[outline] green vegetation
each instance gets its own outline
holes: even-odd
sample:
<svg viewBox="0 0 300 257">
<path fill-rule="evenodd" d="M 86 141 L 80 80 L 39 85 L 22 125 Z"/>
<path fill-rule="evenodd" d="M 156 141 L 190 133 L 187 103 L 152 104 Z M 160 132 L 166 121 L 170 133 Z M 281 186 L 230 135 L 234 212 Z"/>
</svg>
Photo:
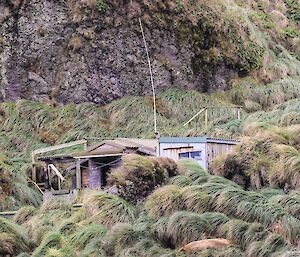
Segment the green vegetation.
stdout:
<svg viewBox="0 0 300 257">
<path fill-rule="evenodd" d="M 59 200 L 46 201 L 39 209 L 34 210 L 27 207 L 19 211 L 15 219 L 23 228 L 13 222 L 2 219 L 0 238 L 4 243 L 0 245 L 0 253 L 9 253 L 16 254 L 23 252 L 22 256 L 104 256 L 150 256 L 175 256 L 182 257 L 187 255 L 178 251 L 185 244 L 207 238 L 226 238 L 233 244 L 223 249 L 206 249 L 193 253 L 188 256 L 211 256 L 215 257 L 244 256 L 258 257 L 263 256 L 298 256 L 299 252 L 296 249 L 300 233 L 300 223 L 299 216 L 300 202 L 296 191 L 286 195 L 281 190 L 265 189 L 261 192 L 244 190 L 233 182 L 222 177 L 210 175 L 194 162 L 183 160 L 177 164 L 181 175 L 177 175 L 181 179 L 172 179 L 173 182 L 180 180 L 184 177 L 192 183 L 188 185 L 166 185 L 157 189 L 148 197 L 144 203 L 134 206 L 119 197 L 102 192 L 88 192 L 76 201 L 83 201 L 82 209 L 72 210 L 71 205 Z M 9 236 L 11 232 L 16 238 L 13 245 Z"/>
<path fill-rule="evenodd" d="M 163 184 L 171 177 L 177 175 L 177 167 L 174 161 L 170 159 L 161 157 L 160 158 L 146 157 L 141 156 L 133 154 L 129 154 L 122 158 L 122 166 L 118 168 L 112 170 L 108 178 L 108 184 L 112 186 L 115 185 L 118 190 L 118 194 L 123 198 L 131 202 L 136 203 L 142 200 L 147 196 L 158 186 Z"/>
<path fill-rule="evenodd" d="M 213 174 L 220 175 L 233 180 L 238 179 L 240 183 L 246 187 L 260 188 L 270 186 L 280 188 L 287 190 L 296 189 L 299 187 L 299 180 L 298 176 L 300 169 L 300 153 L 299 140 L 300 130 L 299 126 L 295 126 L 280 128 L 262 123 L 248 126 L 245 130 L 245 134 L 250 137 L 244 139 L 234 152 L 222 157 L 215 161 Z"/>
<path fill-rule="evenodd" d="M 237 138 L 241 140 L 235 151 L 216 160 L 211 175 L 196 163 L 184 159 L 177 163 L 165 158 L 154 158 L 130 155 L 124 157 L 122 166 L 112 171 L 108 180 L 109 184 L 117 188 L 116 196 L 103 191 L 87 191 L 74 202 L 83 204 L 81 209 L 72 209 L 72 202 L 67 203 L 61 200 L 51 200 L 41 205 L 41 196 L 30 182 L 30 152 L 38 148 L 85 138 L 91 143 L 102 138 L 123 137 L 141 137 L 154 138 L 153 127 L 153 102 L 151 96 L 127 96 L 103 106 L 90 103 L 72 104 L 57 106 L 25 100 L 0 104 L 0 210 L 19 210 L 12 221 L 0 218 L 0 255 L 46 257 L 106 256 L 151 257 L 155 256 L 182 257 L 187 255 L 177 251 L 189 242 L 210 238 L 225 238 L 231 241 L 232 245 L 223 249 L 207 249 L 188 255 L 194 257 L 210 256 L 215 257 L 277 257 L 300 256 L 298 249 L 300 230 L 300 86 L 299 37 L 299 2 L 294 0 L 256 1 L 193 0 L 189 1 L 135 1 L 131 8 L 144 11 L 161 27 L 172 23 L 176 32 L 175 42 L 183 49 L 188 41 L 192 45 L 193 55 L 191 65 L 195 74 L 203 68 L 208 74 L 211 68 L 222 64 L 238 72 L 239 76 L 234 80 L 225 82 L 232 87 L 228 91 L 209 94 L 174 88 L 157 93 L 158 130 L 162 136 L 191 136 L 204 135 Z M 72 1 L 74 17 L 85 8 L 97 8 L 101 13 L 116 4 L 98 0 L 94 1 Z M 233 108 L 209 109 L 208 127 L 206 129 L 203 113 L 185 127 L 182 125 L 205 106 L 241 106 L 241 119 L 237 119 L 237 110 Z M 74 148 L 69 151 L 76 152 L 82 149 Z"/>
<path fill-rule="evenodd" d="M 101 12 L 106 11 L 108 7 L 108 6 L 105 0 L 96 0 L 96 8 Z"/>
<path fill-rule="evenodd" d="M 0 139 L 2 154 L 0 161 L 0 167 L 3 172 L 0 173 L 0 210 L 17 209 L 24 205 L 30 205 L 37 206 L 41 199 L 40 195 L 29 182 L 31 164 L 29 157 L 31 151 L 38 148 L 84 138 L 100 140 L 104 137 L 110 138 L 119 136 L 130 137 L 153 137 L 152 102 L 150 97 L 139 97 L 126 97 L 115 101 L 105 106 L 98 106 L 92 103 L 72 104 L 61 107 L 53 107 L 46 104 L 22 100 L 15 103 L 0 103 Z M 194 91 L 188 91 L 177 89 L 172 89 L 158 94 L 158 129 L 162 135 L 175 136 L 192 136 L 205 134 L 218 137 L 232 137 L 236 138 L 246 133 L 244 128 L 251 128 L 254 121 L 283 126 L 298 125 L 300 120 L 299 111 L 300 84 L 299 77 L 278 80 L 263 87 L 250 81 L 245 82 L 246 86 L 242 84 L 224 93 L 205 94 Z M 204 124 L 204 114 L 199 116 L 187 126 L 183 128 L 183 124 L 203 107 L 208 106 L 235 106 L 242 105 L 241 120 L 237 120 L 237 114 L 235 109 L 210 109 L 208 113 L 209 117 L 208 130 Z M 155 164 L 157 174 L 149 181 L 151 190 L 154 180 L 159 184 L 163 184 L 165 179 L 161 177 L 161 172 L 165 165 L 170 165 L 171 177 L 177 172 L 172 170 L 172 163 L 168 164 L 162 159 L 158 162 L 147 160 L 137 159 L 135 163 L 149 163 L 145 167 L 145 172 Z M 132 181 L 127 170 L 131 164 L 123 170 L 115 171 L 116 178 L 111 177 L 113 182 L 123 187 L 123 198 L 133 183 L 138 184 L 140 180 Z M 141 193 L 133 189 L 131 198 Z M 75 152 L 82 149 L 75 148 L 67 150 Z M 188 183 L 184 177 L 182 183 Z M 27 116 L 28 112 L 34 115 Z M 140 171 L 138 167 L 136 171 Z"/>
</svg>

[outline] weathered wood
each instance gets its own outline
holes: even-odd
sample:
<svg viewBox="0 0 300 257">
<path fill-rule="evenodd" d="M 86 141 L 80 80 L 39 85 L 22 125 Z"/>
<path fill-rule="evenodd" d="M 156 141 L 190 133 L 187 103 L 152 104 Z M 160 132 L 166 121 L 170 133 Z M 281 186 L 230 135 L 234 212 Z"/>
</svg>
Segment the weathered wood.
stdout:
<svg viewBox="0 0 300 257">
<path fill-rule="evenodd" d="M 204 111 L 207 109 L 205 108 L 202 109 L 188 121 L 182 126 L 185 126 L 187 125 L 192 121 Z"/>
<path fill-rule="evenodd" d="M 213 160 L 218 156 L 222 155 L 221 154 L 233 152 L 235 145 L 231 145 L 214 143 L 207 143 L 206 148 L 206 167 L 208 171 L 211 171 L 212 165 Z"/>
<path fill-rule="evenodd" d="M 4 212 L 0 212 L 0 217 L 8 218 L 12 218 L 17 212 L 18 211 L 6 211 Z"/>
<path fill-rule="evenodd" d="M 211 109 L 237 109 L 237 115 L 239 120 L 241 117 L 241 109 L 244 107 L 240 106 L 207 106 L 202 109 L 188 121 L 182 126 L 186 126 L 187 125 L 203 112 L 205 111 L 205 127 L 208 128 L 208 110 Z"/>
<path fill-rule="evenodd" d="M 98 165 L 94 160 L 90 159 L 89 162 L 89 188 L 97 188 L 101 187 L 103 182 L 102 180 L 101 171 L 101 167 L 99 167 L 99 163 Z"/>
<path fill-rule="evenodd" d="M 33 151 L 31 155 L 32 159 L 32 179 L 35 183 L 36 181 L 37 176 L 36 169 L 36 155 L 61 149 L 71 147 L 77 145 L 84 145 L 84 151 L 86 151 L 87 147 L 87 140 L 79 140 L 77 141 L 71 142 L 63 144 L 53 146 L 44 148 L 37 149 Z"/>
<path fill-rule="evenodd" d="M 81 166 L 80 168 L 81 160 L 79 159 L 77 159 L 76 164 L 76 187 L 77 189 L 81 189 L 82 185 L 80 184 L 82 184 L 81 175 Z"/>
<path fill-rule="evenodd" d="M 31 179 L 35 182 L 37 181 L 36 178 L 37 180 L 36 175 L 36 169 L 35 160 L 35 156 L 32 152 L 32 175 Z"/>
<path fill-rule="evenodd" d="M 49 168 L 54 171 L 56 176 L 61 180 L 64 181 L 65 179 L 59 171 L 55 166 L 54 164 L 49 164 Z"/>
<path fill-rule="evenodd" d="M 76 141 L 63 144 L 51 146 L 49 147 L 37 149 L 32 152 L 34 156 L 35 155 L 40 154 L 53 151 L 58 150 L 65 148 L 71 147 L 73 146 L 82 144 L 85 145 L 87 144 L 87 141 L 85 140 L 80 140 Z"/>
<path fill-rule="evenodd" d="M 41 194 L 43 194 L 43 189 L 42 191 L 40 184 L 41 186 L 41 183 L 37 183 L 29 178 L 28 177 L 28 182 L 32 184 L 38 189 Z"/>
<path fill-rule="evenodd" d="M 238 118 L 239 121 L 241 118 L 241 108 L 238 108 L 237 112 Z"/>
</svg>

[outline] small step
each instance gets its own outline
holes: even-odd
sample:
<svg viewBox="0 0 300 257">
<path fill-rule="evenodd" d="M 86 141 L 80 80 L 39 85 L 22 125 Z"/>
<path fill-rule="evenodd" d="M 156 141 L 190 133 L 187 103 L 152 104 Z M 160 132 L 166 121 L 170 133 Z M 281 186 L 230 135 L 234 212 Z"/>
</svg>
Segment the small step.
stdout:
<svg viewBox="0 0 300 257">
<path fill-rule="evenodd" d="M 52 191 L 52 195 L 65 195 L 70 194 L 70 190 L 54 190 L 56 191 Z"/>
</svg>

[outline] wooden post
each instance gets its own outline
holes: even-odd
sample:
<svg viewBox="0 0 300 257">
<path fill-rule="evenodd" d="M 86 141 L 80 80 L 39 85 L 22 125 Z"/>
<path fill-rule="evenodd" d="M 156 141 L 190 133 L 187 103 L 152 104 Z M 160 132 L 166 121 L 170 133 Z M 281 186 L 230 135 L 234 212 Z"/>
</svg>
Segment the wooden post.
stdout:
<svg viewBox="0 0 300 257">
<path fill-rule="evenodd" d="M 58 190 L 61 190 L 61 180 L 62 179 L 58 178 Z"/>
<path fill-rule="evenodd" d="M 49 191 L 50 187 L 51 189 L 49 179 L 48 167 L 48 164 L 46 164 L 44 168 L 45 174 L 45 184 L 44 188 L 45 186 L 45 191 Z"/>
<path fill-rule="evenodd" d="M 77 159 L 76 164 L 76 187 L 77 189 L 81 189 L 81 172 L 80 161 L 81 163 L 80 159 Z"/>
<path fill-rule="evenodd" d="M 50 190 L 52 189 L 52 185 L 51 180 L 52 179 L 51 172 L 51 168 L 50 170 L 49 165 L 47 162 L 47 171 L 49 180 L 49 184 Z"/>
<path fill-rule="evenodd" d="M 31 178 L 35 183 L 37 181 L 36 170 L 35 158 L 35 154 L 33 152 L 32 155 L 32 178 Z"/>
<path fill-rule="evenodd" d="M 241 118 L 241 109 L 242 108 L 238 107 L 238 114 L 237 112 L 238 116 L 238 120 L 242 119 Z"/>
<path fill-rule="evenodd" d="M 208 128 L 208 108 L 206 108 L 205 111 L 205 126 L 207 130 Z"/>
</svg>

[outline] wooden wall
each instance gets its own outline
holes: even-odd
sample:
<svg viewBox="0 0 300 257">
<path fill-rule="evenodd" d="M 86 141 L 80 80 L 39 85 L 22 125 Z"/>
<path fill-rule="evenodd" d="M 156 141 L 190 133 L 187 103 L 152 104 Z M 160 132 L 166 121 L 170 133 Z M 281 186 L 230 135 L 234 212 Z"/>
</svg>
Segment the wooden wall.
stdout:
<svg viewBox="0 0 300 257">
<path fill-rule="evenodd" d="M 234 149 L 235 145 L 216 143 L 207 143 L 206 146 L 206 163 L 207 167 L 206 167 L 208 171 L 211 171 L 212 167 L 212 163 L 214 158 L 223 154 L 232 152 Z"/>
<path fill-rule="evenodd" d="M 82 168 L 81 175 L 82 173 L 82 188 L 86 188 L 89 187 L 89 172 L 88 168 Z"/>
<path fill-rule="evenodd" d="M 89 159 L 89 188 L 100 188 L 103 182 L 102 183 L 101 168 L 99 166 L 99 164 L 92 159 Z"/>
</svg>

